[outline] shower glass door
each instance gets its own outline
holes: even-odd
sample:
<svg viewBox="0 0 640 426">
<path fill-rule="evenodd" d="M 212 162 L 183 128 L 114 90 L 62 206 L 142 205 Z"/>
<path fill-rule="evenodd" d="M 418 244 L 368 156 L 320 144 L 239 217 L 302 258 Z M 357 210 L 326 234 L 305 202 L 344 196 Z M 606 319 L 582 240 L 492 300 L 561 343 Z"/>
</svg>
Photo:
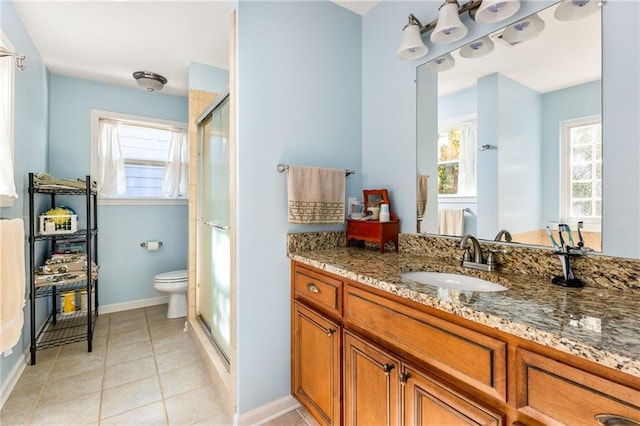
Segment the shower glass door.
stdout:
<svg viewBox="0 0 640 426">
<path fill-rule="evenodd" d="M 200 188 L 198 202 L 199 208 L 197 236 L 198 242 L 197 276 L 198 281 L 197 298 L 197 313 L 209 331 L 214 342 L 228 363 L 231 346 L 231 296 L 230 199 L 229 134 L 229 103 L 227 97 L 198 125 L 199 139 L 200 170 L 198 184 Z"/>
</svg>

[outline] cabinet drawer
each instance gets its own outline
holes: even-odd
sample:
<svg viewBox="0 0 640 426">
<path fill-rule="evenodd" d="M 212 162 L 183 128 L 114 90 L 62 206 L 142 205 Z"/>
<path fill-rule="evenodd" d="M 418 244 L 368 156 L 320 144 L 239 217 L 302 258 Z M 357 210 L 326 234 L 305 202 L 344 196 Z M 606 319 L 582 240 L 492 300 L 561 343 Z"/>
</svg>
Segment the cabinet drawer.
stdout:
<svg viewBox="0 0 640 426">
<path fill-rule="evenodd" d="M 344 314 L 346 322 L 354 325 L 389 342 L 398 348 L 456 378 L 482 391 L 502 400 L 506 400 L 506 343 L 451 323 L 407 306 L 349 286 L 347 290 Z"/>
<path fill-rule="evenodd" d="M 294 294 L 297 299 L 303 299 L 314 305 L 341 316 L 342 306 L 342 281 L 332 277 L 312 271 L 308 269 L 297 266 L 294 273 Z"/>
<path fill-rule="evenodd" d="M 547 424 L 552 419 L 570 425 L 595 425 L 595 415 L 607 414 L 628 418 L 640 423 L 640 391 L 635 390 L 535 353 L 518 348 L 516 357 L 517 387 L 517 411 Z"/>
</svg>

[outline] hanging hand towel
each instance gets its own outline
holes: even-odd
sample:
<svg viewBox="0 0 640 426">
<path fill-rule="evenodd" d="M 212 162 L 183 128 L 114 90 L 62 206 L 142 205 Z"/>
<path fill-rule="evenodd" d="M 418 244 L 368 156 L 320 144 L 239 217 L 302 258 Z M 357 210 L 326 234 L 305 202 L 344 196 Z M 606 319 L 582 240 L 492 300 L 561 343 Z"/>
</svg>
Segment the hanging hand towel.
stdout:
<svg viewBox="0 0 640 426">
<path fill-rule="evenodd" d="M 288 213 L 289 223 L 298 224 L 344 224 L 345 204 L 345 169 L 330 169 L 314 167 L 289 166 L 287 183 L 288 187 Z"/>
<path fill-rule="evenodd" d="M 442 235 L 459 236 L 463 236 L 464 217 L 464 213 L 463 209 L 440 209 L 438 212 L 438 234 Z"/>
<path fill-rule="evenodd" d="M 25 291 L 24 224 L 22 219 L 12 219 L 10 220 L 0 220 L 0 353 L 10 350 L 20 339 L 24 321 L 23 310 L 25 303 Z"/>
<path fill-rule="evenodd" d="M 417 175 L 417 192 L 416 196 L 417 202 L 417 218 L 422 219 L 426 211 L 427 202 L 428 186 L 428 175 Z"/>
</svg>

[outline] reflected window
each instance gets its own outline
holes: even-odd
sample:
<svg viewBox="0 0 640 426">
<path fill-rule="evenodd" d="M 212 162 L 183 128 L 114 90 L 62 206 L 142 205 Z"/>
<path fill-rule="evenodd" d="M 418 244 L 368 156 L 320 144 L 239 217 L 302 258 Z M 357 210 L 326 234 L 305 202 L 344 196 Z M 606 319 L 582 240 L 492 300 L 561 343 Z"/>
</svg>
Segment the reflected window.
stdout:
<svg viewBox="0 0 640 426">
<path fill-rule="evenodd" d="M 581 220 L 592 223 L 600 223 L 602 215 L 602 157 L 601 118 L 598 116 L 562 122 L 562 168 L 563 186 L 562 215 L 563 220 L 569 222 Z"/>
<path fill-rule="evenodd" d="M 452 197 L 459 196 L 476 196 L 477 192 L 476 175 L 476 119 L 470 121 L 459 123 L 443 131 L 438 134 L 438 196 Z"/>
</svg>

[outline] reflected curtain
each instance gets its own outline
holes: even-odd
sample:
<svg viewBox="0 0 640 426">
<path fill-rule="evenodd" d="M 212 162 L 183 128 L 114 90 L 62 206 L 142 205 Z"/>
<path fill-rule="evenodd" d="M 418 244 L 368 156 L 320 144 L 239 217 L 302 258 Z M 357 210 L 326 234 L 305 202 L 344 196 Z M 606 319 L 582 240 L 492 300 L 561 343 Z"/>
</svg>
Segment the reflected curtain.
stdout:
<svg viewBox="0 0 640 426">
<path fill-rule="evenodd" d="M 100 119 L 99 122 L 98 159 L 98 174 L 97 178 L 98 188 L 101 195 L 117 195 L 126 193 L 126 179 L 124 158 L 119 142 L 118 123 L 111 120 Z"/>
<path fill-rule="evenodd" d="M 11 57 L 0 62 L 0 207 L 10 207 L 18 197 L 15 184 L 14 175 L 14 170 L 11 135 L 11 127 L 13 96 L 13 89 L 14 63 Z"/>
<path fill-rule="evenodd" d="M 187 197 L 188 169 L 188 157 L 189 153 L 188 148 L 187 132 L 183 129 L 172 129 L 169 145 L 167 160 L 165 168 L 165 173 L 163 179 L 163 195 L 170 197 Z"/>
<path fill-rule="evenodd" d="M 477 129 L 477 121 L 473 121 L 460 124 L 460 148 L 459 165 L 458 188 L 458 195 L 467 196 L 474 196 L 477 194 L 476 171 L 476 151 Z"/>
</svg>

